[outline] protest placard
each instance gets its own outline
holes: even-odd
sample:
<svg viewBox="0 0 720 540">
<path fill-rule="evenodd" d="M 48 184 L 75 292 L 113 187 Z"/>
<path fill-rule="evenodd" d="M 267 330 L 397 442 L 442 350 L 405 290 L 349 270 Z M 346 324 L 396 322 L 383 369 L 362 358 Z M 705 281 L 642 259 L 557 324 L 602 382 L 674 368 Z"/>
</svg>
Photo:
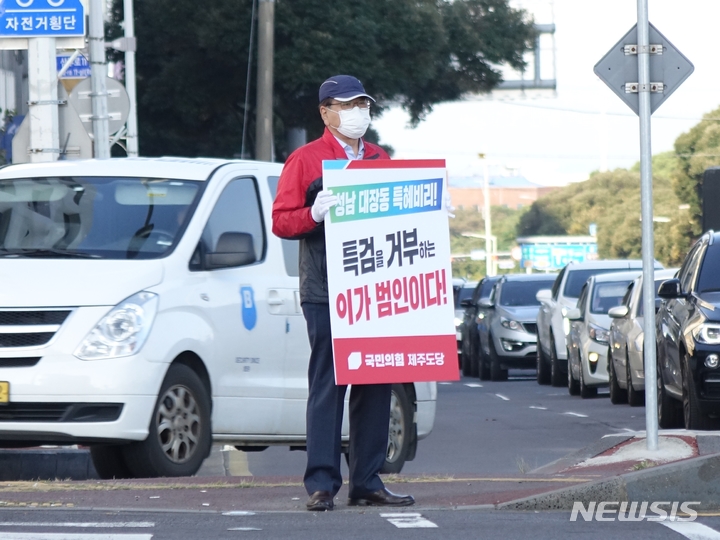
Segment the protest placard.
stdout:
<svg viewBox="0 0 720 540">
<path fill-rule="evenodd" d="M 323 162 L 323 185 L 338 196 L 339 202 L 331 211 L 325 223 L 329 296 L 336 383 L 341 384 L 359 384 L 455 380 L 459 378 L 455 329 L 448 217 L 443 201 L 446 175 L 444 160 L 338 160 Z"/>
</svg>

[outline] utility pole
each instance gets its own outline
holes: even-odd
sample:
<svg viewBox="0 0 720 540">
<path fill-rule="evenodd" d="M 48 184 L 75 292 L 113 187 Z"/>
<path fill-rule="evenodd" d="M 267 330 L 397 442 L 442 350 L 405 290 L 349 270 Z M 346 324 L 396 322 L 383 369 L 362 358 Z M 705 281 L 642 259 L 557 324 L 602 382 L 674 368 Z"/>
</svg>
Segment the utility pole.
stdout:
<svg viewBox="0 0 720 540">
<path fill-rule="evenodd" d="M 30 133 L 29 142 L 30 162 L 34 163 L 56 161 L 60 154 L 59 142 L 58 93 L 56 73 L 56 39 L 52 37 L 28 38 L 28 51 L 29 113 L 28 111 Z"/>
<path fill-rule="evenodd" d="M 258 69 L 257 92 L 256 136 L 255 159 L 263 161 L 271 161 L 273 157 L 273 131 L 272 127 L 273 113 L 273 66 L 274 44 L 274 10 L 275 0 L 259 0 L 258 11 Z"/>
<path fill-rule="evenodd" d="M 130 109 L 127 124 L 127 132 L 126 136 L 127 152 L 129 157 L 137 157 L 139 154 L 139 146 L 137 120 L 137 102 L 136 79 L 135 52 L 134 13 L 133 0 L 124 0 L 124 35 L 129 46 L 125 53 L 125 87 L 127 91 L 130 102 Z"/>
<path fill-rule="evenodd" d="M 103 0 L 91 0 L 89 22 L 89 45 L 92 86 L 92 118 L 94 146 L 94 158 L 99 159 L 108 159 L 110 154 L 109 114 L 108 116 L 106 77 L 107 79 L 107 66 L 105 50 L 103 6 Z"/>
</svg>

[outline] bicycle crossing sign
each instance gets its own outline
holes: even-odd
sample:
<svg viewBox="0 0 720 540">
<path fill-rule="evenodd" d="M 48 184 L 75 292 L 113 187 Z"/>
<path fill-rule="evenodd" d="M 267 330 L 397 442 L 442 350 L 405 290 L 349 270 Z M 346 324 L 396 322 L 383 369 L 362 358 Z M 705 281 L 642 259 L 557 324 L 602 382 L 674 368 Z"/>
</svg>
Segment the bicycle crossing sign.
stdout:
<svg viewBox="0 0 720 540">
<path fill-rule="evenodd" d="M 85 36 L 85 10 L 81 0 L 0 0 L 0 38 L 72 37 L 72 36 Z"/>
</svg>

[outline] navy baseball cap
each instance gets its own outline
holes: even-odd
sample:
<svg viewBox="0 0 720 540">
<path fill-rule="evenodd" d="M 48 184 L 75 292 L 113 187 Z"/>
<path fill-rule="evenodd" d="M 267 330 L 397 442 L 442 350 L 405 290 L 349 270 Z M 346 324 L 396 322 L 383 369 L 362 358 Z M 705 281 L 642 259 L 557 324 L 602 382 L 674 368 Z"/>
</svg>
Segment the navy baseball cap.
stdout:
<svg viewBox="0 0 720 540">
<path fill-rule="evenodd" d="M 366 93 L 362 84 L 357 78 L 347 75 L 336 75 L 323 82 L 319 90 L 319 103 L 328 98 L 332 98 L 341 101 L 350 101 L 359 97 L 366 97 L 373 101 L 375 101 L 371 96 Z"/>
</svg>

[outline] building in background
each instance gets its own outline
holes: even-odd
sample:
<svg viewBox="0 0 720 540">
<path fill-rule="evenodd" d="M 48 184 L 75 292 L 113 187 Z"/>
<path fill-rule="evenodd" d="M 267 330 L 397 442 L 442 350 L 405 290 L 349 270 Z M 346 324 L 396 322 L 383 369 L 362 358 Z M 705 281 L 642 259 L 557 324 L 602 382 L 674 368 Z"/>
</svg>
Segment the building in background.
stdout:
<svg viewBox="0 0 720 540">
<path fill-rule="evenodd" d="M 489 182 L 489 197 L 491 206 L 501 206 L 513 209 L 520 209 L 529 205 L 544 195 L 558 189 L 558 187 L 548 187 L 533 183 L 521 176 L 496 176 L 490 175 Z M 460 209 L 474 209 L 482 212 L 484 205 L 484 178 L 480 176 L 473 176 L 469 177 L 449 177 L 449 189 L 453 206 Z"/>
</svg>

